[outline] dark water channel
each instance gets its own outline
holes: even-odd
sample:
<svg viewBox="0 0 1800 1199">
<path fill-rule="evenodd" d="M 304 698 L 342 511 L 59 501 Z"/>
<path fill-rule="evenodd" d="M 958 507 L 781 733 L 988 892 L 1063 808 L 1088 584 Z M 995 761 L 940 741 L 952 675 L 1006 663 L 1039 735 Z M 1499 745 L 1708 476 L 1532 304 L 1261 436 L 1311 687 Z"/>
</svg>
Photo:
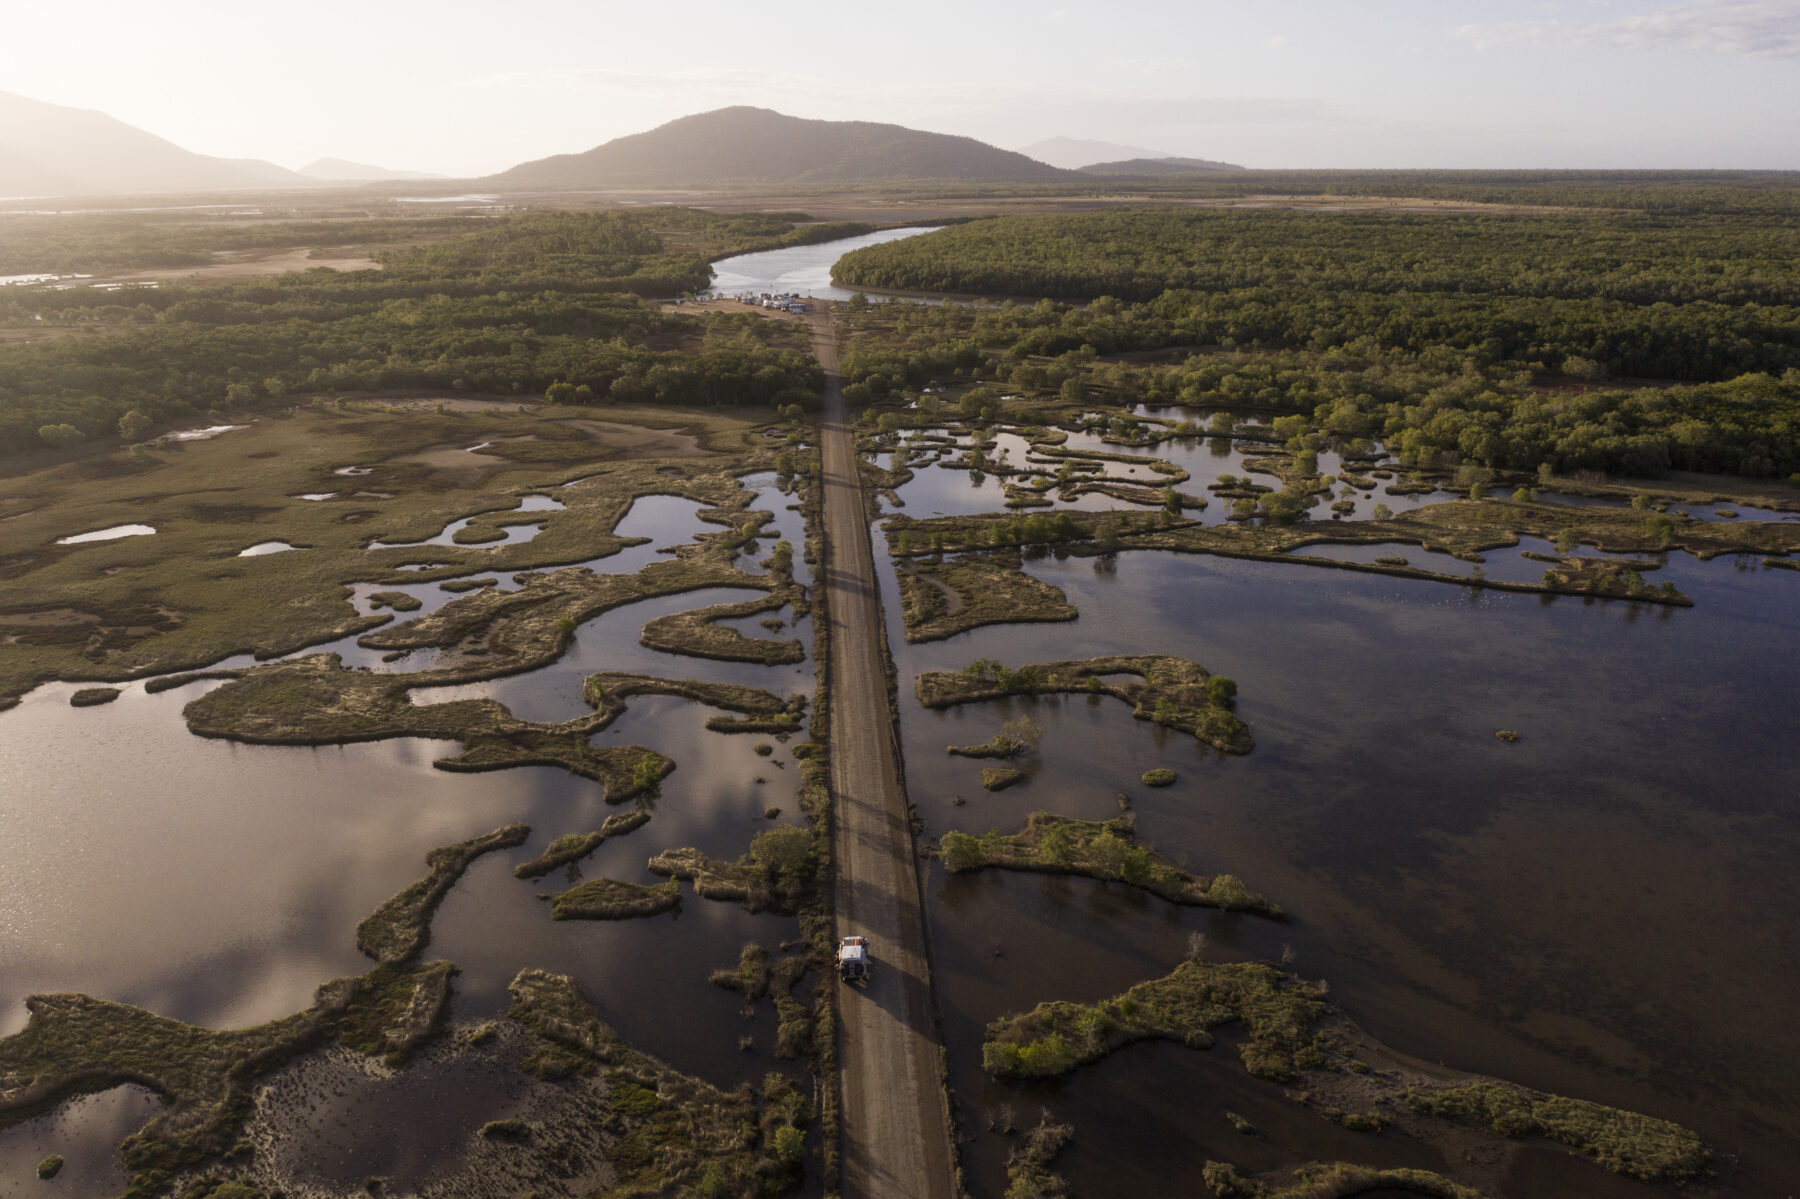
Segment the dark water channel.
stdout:
<svg viewBox="0 0 1800 1199">
<path fill-rule="evenodd" d="M 656 884 L 644 862 L 660 850 L 688 845 L 733 860 L 771 820 L 800 821 L 794 739 L 720 734 L 703 727 L 713 710 L 670 697 L 639 698 L 595 743 L 648 745 L 679 763 L 652 798 L 650 823 L 603 846 L 580 866 L 531 883 L 511 873 L 560 834 L 593 830 L 612 812 L 596 783 L 547 767 L 465 775 L 433 769 L 432 760 L 457 752 L 454 743 L 409 739 L 319 748 L 250 746 L 190 736 L 180 716 L 183 705 L 217 683 L 199 682 L 151 696 L 139 682 L 103 708 L 71 709 L 72 684 L 45 685 L 0 721 L 0 1036 L 24 1027 L 26 994 L 77 990 L 209 1027 L 245 1027 L 307 1007 L 318 984 L 370 968 L 353 943 L 356 923 L 424 873 L 428 850 L 522 820 L 534 828 L 527 845 L 478 859 L 439 909 L 427 955 L 459 964 L 452 1018 L 462 1024 L 503 1015 L 510 978 L 527 966 L 569 973 L 631 1043 L 724 1087 L 776 1070 L 773 1015 L 767 1002 L 747 1016 L 741 998 L 706 983 L 712 969 L 733 964 L 746 941 L 775 946 L 798 938 L 798 923 L 688 896 L 677 912 L 646 920 L 553 922 L 539 897 L 587 876 Z M 497 696 L 527 719 L 561 720 L 582 713 L 580 679 L 602 669 L 745 683 L 787 694 L 812 691 L 812 666 L 766 668 L 653 652 L 637 643 L 642 624 L 657 615 L 757 596 L 756 590 L 714 589 L 616 608 L 579 628 L 573 649 L 552 667 L 469 691 Z M 418 1118 L 419 1087 L 353 1071 L 334 1082 L 337 1119 L 319 1158 L 408 1187 L 443 1169 L 445 1147 L 513 1103 L 509 1072 L 474 1070 L 455 1086 L 460 1124 Z M 121 1088 L 0 1134 L 0 1176 L 8 1187 L 52 1150 L 67 1158 L 65 1194 L 110 1194 L 122 1189 L 115 1149 L 156 1104 L 141 1091 Z M 600 571 L 635 570 L 706 529 L 693 502 L 659 495 L 636 502 L 618 532 L 651 542 L 585 565 Z M 799 551 L 799 516 L 765 479 L 751 482 Z M 373 590 L 404 590 L 432 609 L 456 597 L 433 583 L 353 588 L 359 610 Z M 382 665 L 351 638 L 328 646 L 353 665 Z M 810 620 L 781 631 L 811 648 Z M 388 669 L 428 666 L 418 653 Z M 372 1121 L 385 1135 L 358 1138 Z"/>
<path fill-rule="evenodd" d="M 1233 871 L 1294 914 L 1285 925 L 1174 906 L 1085 880 L 994 873 L 951 879 L 933 864 L 926 889 L 950 1061 L 978 1195 L 1000 1195 L 1008 1140 L 987 1130 L 1003 1104 L 1028 1128 L 1044 1107 L 1076 1128 L 1060 1166 L 1078 1195 L 1162 1193 L 1191 1183 L 1209 1157 L 1256 1170 L 1316 1158 L 1433 1166 L 1428 1147 L 1339 1129 L 1249 1077 L 1226 1041 L 1204 1053 L 1165 1043 L 1140 1045 L 1050 1085 L 998 1086 L 979 1069 L 985 1023 L 1049 999 L 1095 1000 L 1172 969 L 1198 930 L 1214 959 L 1277 958 L 1291 944 L 1300 973 L 1328 981 L 1333 999 L 1370 1032 L 1405 1054 L 1678 1120 L 1710 1139 L 1729 1194 L 1785 1194 L 1800 1174 L 1800 1038 L 1791 1016 L 1799 989 L 1800 768 L 1791 751 L 1800 704 L 1800 580 L 1743 559 L 1702 563 L 1679 553 L 1654 574 L 1695 598 L 1695 609 L 1501 593 L 1292 565 L 1140 551 L 1098 567 L 1092 559 L 1037 559 L 1027 569 L 1064 590 L 1083 616 L 1071 625 L 987 627 L 938 644 L 905 645 L 891 569 L 880 556 L 891 639 L 899 662 L 908 785 L 928 832 L 1014 830 L 1036 809 L 1099 820 L 1117 814 L 1116 792 L 1128 793 L 1144 838 L 1197 872 Z M 1257 747 L 1248 757 L 1222 758 L 1099 697 L 1051 697 L 927 712 L 912 699 L 912 677 L 985 657 L 1021 662 L 1145 651 L 1186 656 L 1235 679 Z M 1548 1146 L 1522 1151 L 1503 1181 L 1506 1196 L 1652 1194 Z M 1027 783 L 995 796 L 979 787 L 980 762 L 945 756 L 945 745 L 984 741 L 1016 713 L 1029 713 L 1045 731 Z M 1487 556 L 1491 576 L 1543 573 L 1513 550 Z M 1151 765 L 1177 769 L 1178 784 L 1158 791 L 1137 782 Z M 1246 1139 L 1223 1121 L 1226 1108 L 1248 1116 L 1267 1135 Z M 1468 566 L 1409 547 L 1388 550 L 1435 569 Z"/>
</svg>

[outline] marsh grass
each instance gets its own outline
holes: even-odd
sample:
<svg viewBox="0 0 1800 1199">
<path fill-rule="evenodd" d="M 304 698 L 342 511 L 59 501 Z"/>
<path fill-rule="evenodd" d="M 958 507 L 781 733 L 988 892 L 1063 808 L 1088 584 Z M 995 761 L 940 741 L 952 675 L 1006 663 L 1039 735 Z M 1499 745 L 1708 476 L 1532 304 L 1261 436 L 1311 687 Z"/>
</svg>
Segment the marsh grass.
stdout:
<svg viewBox="0 0 1800 1199">
<path fill-rule="evenodd" d="M 1081 876 L 1135 886 L 1176 904 L 1214 907 L 1283 919 L 1282 909 L 1271 901 L 1246 889 L 1238 878 L 1227 873 L 1210 878 L 1190 874 L 1136 841 L 1131 815 L 1100 822 L 1083 821 L 1042 812 L 1033 813 L 1020 833 L 1006 836 L 993 831 L 978 837 L 950 830 L 939 842 L 939 855 L 949 873 L 1002 869 Z"/>
<path fill-rule="evenodd" d="M 467 841 L 431 850 L 425 858 L 431 873 L 396 894 L 357 926 L 357 948 L 383 965 L 397 965 L 414 957 L 429 941 L 430 924 L 438 906 L 470 864 L 486 853 L 523 844 L 531 832 L 528 825 L 515 824 Z"/>
<path fill-rule="evenodd" d="M 675 480 L 657 472 L 671 457 L 625 457 L 606 435 L 584 433 L 577 423 L 600 412 L 542 407 L 515 414 L 488 412 L 437 413 L 384 406 L 361 414 L 304 408 L 264 414 L 254 424 L 213 440 L 148 452 L 139 460 L 101 455 L 33 470 L 0 482 L 0 504 L 25 499 L 30 507 L 9 520 L 9 543 L 20 547 L 0 579 L 0 614 L 65 606 L 96 617 L 77 632 L 34 632 L 0 649 L 0 697 L 16 696 L 48 678 L 112 681 L 200 667 L 240 651 L 272 656 L 377 626 L 392 616 L 359 617 L 346 601 L 349 582 L 417 583 L 485 569 L 518 571 L 593 559 L 625 545 L 611 531 L 636 496 L 672 492 L 728 509 L 750 498 L 730 472 L 763 466 L 774 456 L 755 435 L 756 421 L 709 410 L 607 408 L 607 422 L 680 427 L 699 438 L 698 471 Z M 580 477 L 584 481 L 561 492 L 567 510 L 527 514 L 545 530 L 531 541 L 493 548 L 433 545 L 430 558 L 444 567 L 408 574 L 394 568 L 419 559 L 418 549 L 367 550 L 369 541 L 429 538 L 457 517 L 487 512 L 473 527 L 498 528 L 526 492 Z M 433 450 L 510 437 L 548 438 L 570 448 L 564 462 L 542 466 L 491 459 L 449 469 L 434 464 Z M 126 518 L 155 525 L 157 535 L 70 547 L 51 544 L 73 530 L 116 525 Z M 345 480 L 330 473 L 344 463 L 366 463 L 373 473 L 358 481 L 378 492 L 307 503 L 299 494 L 340 489 Z M 235 558 L 247 538 L 305 544 L 308 552 Z"/>
<path fill-rule="evenodd" d="M 527 1064 L 541 1077 L 603 1074 L 611 1115 L 599 1130 L 605 1155 L 617 1174 L 611 1195 L 749 1195 L 787 1192 L 799 1182 L 803 1158 L 804 1128 L 813 1114 L 806 1096 L 778 1075 L 770 1075 L 759 1089 L 746 1085 L 728 1093 L 628 1046 L 597 1014 L 569 978 L 527 969 L 511 982 L 511 1017 L 539 1042 Z"/>
<path fill-rule="evenodd" d="M 907 641 L 914 642 L 938 641 L 981 626 L 1000 623 L 1073 621 L 1080 615 L 1061 590 L 1024 572 L 1019 551 L 1002 551 L 928 560 L 901 558 L 896 562 Z"/>
<path fill-rule="evenodd" d="M 1320 992 L 1293 975 L 1258 962 L 1219 964 L 1185 960 L 1167 977 L 1135 985 L 1120 996 L 1087 1005 L 1058 1001 L 1043 1003 L 1028 1013 L 995 1021 L 988 1026 L 983 1046 L 983 1066 L 996 1076 L 1045 1077 L 1066 1073 L 1140 1039 L 1168 1039 L 1205 1049 L 1213 1043 L 1211 1029 L 1238 1022 L 1247 1030 L 1240 1050 L 1249 1073 L 1276 1082 L 1294 1081 L 1300 1069 L 1321 1067 L 1327 1063 L 1315 1029 L 1328 1009 Z"/>
<path fill-rule="evenodd" d="M 1137 655 L 1050 662 L 1010 669 L 995 661 L 981 659 L 958 672 L 936 671 L 920 674 L 915 681 L 916 698 L 927 708 L 941 708 L 1015 695 L 1074 693 L 1111 695 L 1132 705 L 1134 717 L 1185 731 L 1224 753 L 1247 754 L 1254 745 L 1248 729 L 1230 710 L 1236 687 L 1188 660 L 1164 655 Z M 1142 682 L 1114 682 L 1107 676 L 1134 675 Z"/>
<path fill-rule="evenodd" d="M 1202 1180 L 1215 1199 L 1342 1199 L 1369 1192 L 1403 1192 L 1445 1199 L 1486 1199 L 1481 1192 L 1434 1173 L 1414 1168 L 1378 1168 L 1345 1163 L 1311 1164 L 1274 1174 L 1275 1181 L 1262 1181 L 1244 1176 L 1228 1162 L 1208 1161 L 1202 1170 Z"/>
<path fill-rule="evenodd" d="M 608 839 L 627 834 L 651 820 L 650 811 L 640 808 L 608 816 L 598 831 L 582 834 L 565 834 L 553 841 L 538 858 L 519 864 L 514 869 L 515 878 L 534 879 L 548 874 L 560 867 L 584 859 Z"/>
<path fill-rule="evenodd" d="M 1482 1082 L 1456 1088 L 1407 1090 L 1401 1100 L 1412 1112 L 1485 1126 L 1510 1139 L 1535 1135 L 1569 1145 L 1612 1172 L 1651 1182 L 1688 1182 L 1701 1176 L 1708 1160 L 1707 1150 L 1698 1135 L 1669 1121 L 1581 1100 L 1545 1094 L 1503 1084 Z"/>
<path fill-rule="evenodd" d="M 680 888 L 676 882 L 647 886 L 605 878 L 597 878 L 582 883 L 551 898 L 552 919 L 620 920 L 657 915 L 675 909 L 681 902 Z"/>
</svg>

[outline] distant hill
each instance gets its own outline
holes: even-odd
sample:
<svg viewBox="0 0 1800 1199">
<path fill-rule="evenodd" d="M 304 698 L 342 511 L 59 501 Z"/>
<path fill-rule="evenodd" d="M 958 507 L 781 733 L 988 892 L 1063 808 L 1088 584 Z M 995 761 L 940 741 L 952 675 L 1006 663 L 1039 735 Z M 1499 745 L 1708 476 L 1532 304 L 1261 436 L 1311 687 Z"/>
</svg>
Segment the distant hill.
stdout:
<svg viewBox="0 0 1800 1199">
<path fill-rule="evenodd" d="M 912 130 L 898 125 L 794 118 L 765 109 L 739 106 L 682 118 L 647 132 L 621 137 L 588 151 L 529 162 L 483 180 L 498 187 L 568 188 L 850 184 L 931 180 L 1004 183 L 1070 182 L 1077 175 L 969 138 Z"/>
<path fill-rule="evenodd" d="M 1087 164 L 1134 159 L 1164 159 L 1172 156 L 1164 152 L 1128 145 L 1090 139 L 1080 139 L 1058 136 L 1020 148 L 1018 152 L 1037 160 L 1063 169 L 1079 169 Z"/>
<path fill-rule="evenodd" d="M 335 158 L 322 158 L 300 168 L 298 173 L 313 179 L 338 182 L 408 181 L 442 179 L 448 177 L 440 174 L 400 169 L 392 169 Z"/>
<path fill-rule="evenodd" d="M 1211 160 L 1175 157 L 1139 158 L 1120 161 L 1096 163 L 1078 168 L 1079 173 L 1098 176 L 1171 176 L 1215 172 L 1234 172 L 1246 170 L 1240 165 Z"/>
<path fill-rule="evenodd" d="M 316 187 L 316 181 L 265 161 L 202 156 L 99 112 L 56 105 L 0 91 L 0 196 L 86 195 Z"/>
</svg>

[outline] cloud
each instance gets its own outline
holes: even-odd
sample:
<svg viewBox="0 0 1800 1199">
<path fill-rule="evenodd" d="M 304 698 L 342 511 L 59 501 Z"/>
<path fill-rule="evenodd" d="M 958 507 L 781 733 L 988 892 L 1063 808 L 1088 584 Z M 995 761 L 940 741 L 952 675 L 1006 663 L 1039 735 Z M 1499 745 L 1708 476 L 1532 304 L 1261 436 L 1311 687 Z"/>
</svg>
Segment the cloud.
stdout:
<svg viewBox="0 0 1800 1199">
<path fill-rule="evenodd" d="M 1800 0 L 1700 0 L 1607 21 L 1583 22 L 1558 19 L 1461 26 L 1455 33 L 1481 49 L 1513 43 L 1557 44 L 1634 50 L 1674 47 L 1748 57 L 1800 57 Z"/>
</svg>

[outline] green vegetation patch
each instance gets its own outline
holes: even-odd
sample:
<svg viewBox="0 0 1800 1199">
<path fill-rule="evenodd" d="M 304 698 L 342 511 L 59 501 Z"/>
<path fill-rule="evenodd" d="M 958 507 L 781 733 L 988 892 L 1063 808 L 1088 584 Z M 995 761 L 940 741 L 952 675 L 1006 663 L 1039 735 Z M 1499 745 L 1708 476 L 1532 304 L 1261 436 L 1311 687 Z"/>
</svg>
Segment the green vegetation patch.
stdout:
<svg viewBox="0 0 1800 1199">
<path fill-rule="evenodd" d="M 1378 1168 L 1345 1163 L 1311 1164 L 1269 1176 L 1269 1180 L 1248 1179 L 1229 1163 L 1208 1161 L 1203 1168 L 1202 1179 L 1212 1195 L 1220 1199 L 1343 1199 L 1373 1191 L 1393 1191 L 1431 1196 L 1441 1199 L 1484 1199 L 1483 1193 L 1431 1172 L 1412 1168 Z"/>
<path fill-rule="evenodd" d="M 1050 1169 L 1053 1161 L 1073 1139 L 1073 1126 L 1051 1122 L 1047 1111 L 1038 1125 L 1026 1134 L 1021 1144 L 1010 1150 L 1007 1161 L 1007 1188 L 1004 1199 L 1064 1199 L 1069 1193 L 1066 1181 Z"/>
<path fill-rule="evenodd" d="M 55 1178 L 64 1166 L 64 1160 L 60 1155 L 52 1154 L 45 1157 L 37 1166 L 37 1175 L 40 1179 L 47 1180 Z"/>
<path fill-rule="evenodd" d="M 657 915 L 675 909 L 682 902 L 679 884 L 673 880 L 652 887 L 605 878 L 588 880 L 551 898 L 553 919 L 619 920 Z"/>
<path fill-rule="evenodd" d="M 1019 769 L 1008 767 L 989 767 L 981 770 L 981 784 L 984 789 L 993 792 L 1001 791 L 1025 781 L 1027 776 Z"/>
<path fill-rule="evenodd" d="M 718 861 L 693 848 L 670 849 L 650 859 L 647 867 L 654 873 L 676 880 L 693 881 L 695 893 L 706 899 L 740 903 L 751 912 L 770 911 L 786 915 L 798 914 L 815 884 L 819 852 L 817 836 L 809 829 L 793 826 L 781 826 L 755 835 L 748 853 L 736 862 Z"/>
<path fill-rule="evenodd" d="M 691 680 L 671 680 L 646 675 L 617 672 L 604 672 L 589 676 L 584 685 L 583 699 L 598 712 L 603 726 L 625 710 L 626 700 L 637 695 L 676 695 L 702 704 L 742 714 L 738 717 L 720 716 L 709 718 L 707 728 L 721 732 L 795 732 L 800 728 L 807 700 L 801 694 L 784 699 L 766 690 L 742 685 Z"/>
<path fill-rule="evenodd" d="M 416 968 L 379 967 L 362 978 L 337 979 L 320 987 L 313 1005 L 303 1012 L 247 1029 L 218 1031 L 180 1023 L 131 1006 L 74 994 L 36 995 L 25 1000 L 30 1017 L 23 1031 L 0 1040 L 0 1129 L 31 1119 L 73 1095 L 102 1092 L 127 1082 L 146 1086 L 166 1100 L 165 1108 L 121 1147 L 125 1165 L 136 1175 L 133 1194 L 161 1194 L 173 1173 L 201 1166 L 232 1151 L 251 1112 L 255 1082 L 299 1054 L 331 1040 L 397 1060 L 415 1046 L 441 1013 L 453 967 L 444 962 Z"/>
<path fill-rule="evenodd" d="M 1002 551 L 994 553 L 968 554 L 931 561 L 917 558 L 896 560 L 907 641 L 914 642 L 941 640 L 983 625 L 1022 622 L 1058 622 L 1075 620 L 1079 614 L 1060 589 L 1024 573 L 1019 553 Z"/>
<path fill-rule="evenodd" d="M 405 612 L 416 611 L 423 607 L 423 601 L 417 597 L 403 591 L 383 591 L 372 593 L 369 597 L 369 605 L 372 610 L 390 609 L 395 612 Z"/>
<path fill-rule="evenodd" d="M 760 599 L 713 606 L 656 618 L 646 623 L 640 635 L 640 642 L 650 649 L 718 660 L 751 662 L 764 665 L 794 664 L 805 660 L 805 647 L 798 639 L 750 638 L 733 628 L 721 626 L 720 621 L 779 611 L 787 607 L 797 596 L 780 590 Z"/>
<path fill-rule="evenodd" d="M 1708 1152 L 1697 1134 L 1667 1121 L 1586 1101 L 1539 1093 L 1508 1085 L 1483 1082 L 1457 1088 L 1408 1090 L 1400 1099 L 1413 1112 L 1486 1126 L 1507 1137 L 1538 1135 L 1573 1147 L 1612 1172 L 1651 1182 L 1685 1182 L 1700 1177 L 1708 1160 Z"/>
<path fill-rule="evenodd" d="M 343 669 L 338 654 L 325 654 L 272 663 L 242 672 L 237 679 L 189 703 L 183 714 L 196 734 L 257 743 L 288 744 L 329 744 L 400 737 L 454 739 L 463 742 L 463 753 L 435 761 L 438 769 L 479 772 L 525 765 L 555 765 L 602 784 L 608 802 L 619 803 L 653 786 L 675 766 L 671 760 L 639 746 L 593 747 L 588 740 L 624 710 L 618 703 L 592 715 L 550 725 L 519 721 L 504 705 L 486 698 L 435 704 L 412 704 L 407 693 L 417 688 L 452 684 L 482 675 L 473 668 L 453 668 L 404 674 L 388 674 Z M 782 709 L 782 702 L 771 697 L 761 706 Z"/>
<path fill-rule="evenodd" d="M 607 839 L 629 833 L 652 819 L 650 812 L 642 808 L 610 815 L 602 824 L 599 830 L 584 834 L 566 834 L 553 841 L 539 857 L 520 864 L 513 869 L 516 878 L 533 879 L 545 876 L 560 867 L 585 858 Z"/>
<path fill-rule="evenodd" d="M 540 1072 L 547 1068 L 569 1074 L 595 1074 L 602 1066 L 612 1115 L 603 1128 L 605 1154 L 617 1175 L 611 1195 L 689 1194 L 731 1195 L 785 1193 L 799 1184 L 803 1168 L 805 1126 L 812 1115 L 806 1097 L 774 1074 L 758 1090 L 747 1086 L 725 1092 L 629 1046 L 598 1015 L 570 978 L 526 969 L 510 983 L 511 1016 L 541 1043 L 529 1062 Z"/>
<path fill-rule="evenodd" d="M 1033 813 L 1020 833 L 1006 836 L 992 831 L 979 837 L 953 831 L 943 834 L 938 853 L 949 873 L 963 873 L 993 868 L 1082 876 L 1139 887 L 1169 901 L 1183 905 L 1216 907 L 1282 919 L 1285 913 L 1274 902 L 1247 890 L 1239 879 L 1227 873 L 1210 878 L 1189 874 L 1136 841 L 1131 815 L 1100 822 L 1083 821 L 1042 812 Z"/>
<path fill-rule="evenodd" d="M 382 649 L 441 648 L 496 673 L 532 669 L 554 659 L 568 643 L 560 622 L 578 623 L 622 603 L 697 587 L 739 585 L 764 591 L 779 581 L 732 567 L 741 515 L 755 498 L 734 473 L 769 466 L 778 452 L 751 420 L 714 411 L 564 408 L 457 398 L 436 407 L 415 401 L 289 408 L 260 417 L 213 439 L 48 464 L 0 481 L 13 552 L 0 573 L 0 697 L 21 694 L 45 679 L 111 682 L 203 667 L 238 652 L 269 658 L 394 622 L 393 609 L 363 616 L 349 602 L 353 583 L 376 591 L 470 575 L 555 567 L 616 553 L 626 544 L 613 530 L 638 497 L 668 493 L 710 505 L 700 519 L 722 527 L 635 575 L 557 569 L 520 604 L 455 602 Z M 504 545 L 414 545 L 463 516 L 489 532 L 526 521 L 543 526 L 536 538 Z M 69 546 L 53 544 L 70 533 L 132 522 L 152 524 L 156 535 Z M 520 466 L 504 456 L 524 446 L 558 446 L 565 462 Z M 307 551 L 239 558 L 237 551 L 256 538 L 303 544 Z M 565 482 L 556 493 L 565 508 L 521 513 L 520 496 Z M 348 463 L 370 473 L 352 482 L 332 472 Z M 297 497 L 337 491 L 327 502 Z"/>
<path fill-rule="evenodd" d="M 112 702 L 118 698 L 121 693 L 121 689 L 108 687 L 81 688 L 71 694 L 69 702 L 72 707 L 87 707 L 103 705 Z"/>
<path fill-rule="evenodd" d="M 1063 1074 L 1137 1040 L 1172 1039 L 1200 1049 L 1212 1045 L 1211 1029 L 1239 1021 L 1247 1027 L 1241 1053 L 1250 1074 L 1277 1082 L 1292 1081 L 1299 1070 L 1327 1064 L 1315 1030 L 1328 1009 L 1321 991 L 1291 974 L 1256 962 L 1225 964 L 1185 961 L 1166 977 L 1134 986 L 1122 995 L 1089 1006 L 1059 1001 L 1040 1004 L 1032 1012 L 995 1021 L 988 1026 L 983 1047 L 983 1067 L 998 1076 L 1041 1077 Z"/>
<path fill-rule="evenodd" d="M 712 985 L 737 992 L 752 1004 L 772 995 L 779 1027 L 775 1055 L 778 1059 L 791 1059 L 809 1051 L 812 1040 L 813 1013 L 793 996 L 792 991 L 810 968 L 808 958 L 800 955 L 785 955 L 770 963 L 768 950 L 757 942 L 744 945 L 736 968 L 714 970 L 709 979 Z"/>
<path fill-rule="evenodd" d="M 1172 785 L 1177 779 L 1177 775 L 1174 770 L 1167 768 L 1154 768 L 1144 772 L 1141 777 L 1141 781 L 1144 785 L 1152 787 L 1166 787 Z"/>
<path fill-rule="evenodd" d="M 357 945 L 366 955 L 385 965 L 401 964 L 415 956 L 428 944 L 431 919 L 448 892 L 472 862 L 487 852 L 522 845 L 531 832 L 528 825 L 515 824 L 471 840 L 430 850 L 426 860 L 431 873 L 393 896 L 357 927 Z"/>
<path fill-rule="evenodd" d="M 1138 655 L 1051 662 L 1011 669 L 992 659 L 981 659 L 957 672 L 937 671 L 919 674 L 914 687 L 920 703 L 931 709 L 1009 696 L 1054 693 L 1108 694 L 1132 704 L 1134 717 L 1183 730 L 1224 753 L 1245 754 L 1254 746 L 1248 728 L 1231 710 L 1237 688 L 1229 678 L 1211 675 L 1189 660 L 1163 655 Z M 1143 681 L 1120 683 L 1107 677 L 1121 674 L 1135 676 Z"/>
</svg>

